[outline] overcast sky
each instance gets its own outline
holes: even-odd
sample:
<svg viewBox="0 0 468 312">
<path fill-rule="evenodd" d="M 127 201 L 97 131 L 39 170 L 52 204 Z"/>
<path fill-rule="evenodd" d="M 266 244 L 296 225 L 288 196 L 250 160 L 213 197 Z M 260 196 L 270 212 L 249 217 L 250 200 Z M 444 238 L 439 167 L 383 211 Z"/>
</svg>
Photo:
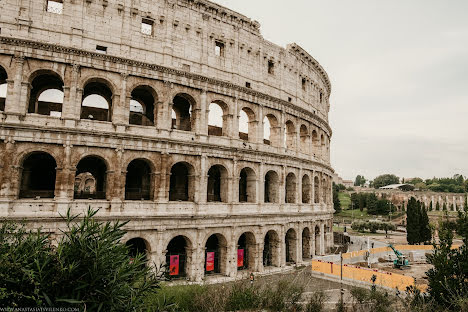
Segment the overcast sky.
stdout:
<svg viewBox="0 0 468 312">
<path fill-rule="evenodd" d="M 260 22 L 262 35 L 267 39 L 282 46 L 295 41 L 317 59 L 329 74 L 332 84 L 331 107 L 329 121 L 333 131 L 331 150 L 332 167 L 345 179 L 353 179 L 359 173 L 371 179 L 382 173 L 393 173 L 401 177 L 415 177 L 451 176 L 456 173 L 468 176 L 468 0 L 326 0 L 322 1 L 310 0 L 216 0 L 214 1 Z"/>
</svg>

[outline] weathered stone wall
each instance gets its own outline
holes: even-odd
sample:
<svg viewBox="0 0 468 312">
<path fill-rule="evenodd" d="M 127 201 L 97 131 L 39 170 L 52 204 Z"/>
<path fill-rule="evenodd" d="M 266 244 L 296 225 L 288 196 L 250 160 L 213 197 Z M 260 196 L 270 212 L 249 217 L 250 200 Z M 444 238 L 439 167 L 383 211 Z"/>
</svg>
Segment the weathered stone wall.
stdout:
<svg viewBox="0 0 468 312">
<path fill-rule="evenodd" d="M 328 77 L 320 65 L 296 44 L 284 49 L 267 42 L 260 36 L 258 24 L 239 14 L 207 1 L 186 1 L 128 2 L 107 1 L 63 2 L 62 14 L 47 12 L 47 1 L 32 0 L 19 3 L 9 0 L 1 3 L 0 67 L 2 71 L 0 83 L 7 86 L 4 109 L 0 114 L 0 216 L 10 219 L 26 219 L 32 227 L 41 227 L 57 235 L 63 224 L 59 216 L 71 208 L 71 213 L 83 213 L 90 206 L 100 210 L 98 217 L 103 220 L 129 220 L 127 240 L 138 237 L 144 240 L 148 255 L 156 264 L 165 263 L 168 244 L 177 235 L 186 239 L 185 253 L 187 260 L 186 275 L 191 281 L 204 278 L 205 245 L 211 234 L 218 234 L 222 251 L 221 274 L 232 277 L 247 272 L 236 269 L 238 239 L 242 233 L 249 233 L 249 271 L 263 271 L 264 240 L 267 231 L 274 231 L 278 238 L 274 266 L 285 267 L 288 250 L 288 261 L 298 263 L 314 254 L 323 254 L 333 244 L 331 176 L 329 149 L 331 130 L 327 122 L 330 87 Z M 60 116 L 42 115 L 37 109 L 33 112 L 37 78 L 46 75 L 64 82 Z M 28 163 L 33 155 L 48 155 L 55 161 L 54 184 L 51 193 L 25 189 L 25 179 L 34 175 Z M 76 196 L 75 179 L 85 158 L 100 163 L 102 190 L 93 200 Z M 132 92 L 142 86 L 153 96 L 154 124 L 137 125 L 129 123 Z M 140 200 L 127 200 L 127 177 L 133 160 L 142 160 L 148 167 L 149 194 Z M 83 101 L 90 84 L 98 84 L 106 90 L 109 109 L 103 115 L 107 121 L 92 120 L 83 115 Z M 171 201 L 171 168 L 180 163 L 188 168 L 187 201 Z M 171 114 L 177 96 L 182 96 L 190 105 L 190 131 L 174 129 Z M 209 103 L 218 103 L 223 109 L 222 136 L 208 135 Z M 221 201 L 209 202 L 209 169 L 214 166 L 221 168 Z M 276 195 L 275 202 L 265 202 L 265 175 L 270 171 L 277 173 L 277 182 L 269 186 Z M 247 167 L 249 174 L 247 181 L 250 201 L 239 201 L 240 172 Z M 264 116 L 274 116 L 277 124 L 272 126 L 272 142 L 265 145 L 263 128 Z M 248 114 L 248 137 L 239 133 L 239 119 L 242 111 Z M 142 18 L 153 22 L 153 34 L 141 34 Z M 224 44 L 223 55 L 216 56 L 216 43 Z M 106 53 L 96 51 L 96 45 L 107 47 Z M 286 239 L 286 232 L 295 232 Z"/>
</svg>

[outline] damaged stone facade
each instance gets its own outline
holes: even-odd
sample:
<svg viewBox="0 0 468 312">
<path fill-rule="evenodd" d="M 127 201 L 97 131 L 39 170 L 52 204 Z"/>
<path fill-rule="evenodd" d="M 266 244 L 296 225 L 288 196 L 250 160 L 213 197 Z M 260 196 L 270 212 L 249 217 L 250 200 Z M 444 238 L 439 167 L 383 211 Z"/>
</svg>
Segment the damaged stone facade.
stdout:
<svg viewBox="0 0 468 312">
<path fill-rule="evenodd" d="M 324 254 L 333 243 L 332 222 L 333 212 L 331 183 L 334 172 L 330 165 L 330 139 L 332 132 L 328 123 L 330 84 L 327 74 L 314 58 L 295 43 L 283 48 L 262 39 L 259 23 L 226 8 L 204 0 L 126 1 L 107 0 L 65 1 L 30 0 L 22 1 L 6 0 L 1 2 L 0 35 L 0 217 L 15 220 L 26 219 L 29 225 L 59 235 L 63 223 L 60 217 L 70 208 L 73 214 L 84 213 L 89 206 L 100 210 L 97 217 L 102 220 L 129 220 L 125 240 L 133 252 L 142 251 L 158 266 L 177 258 L 178 272 L 172 277 L 200 281 L 212 274 L 229 278 L 246 276 L 250 273 L 280 270 L 288 265 L 299 264 L 316 255 Z M 209 120 L 216 108 L 221 112 L 212 125 Z"/>
</svg>

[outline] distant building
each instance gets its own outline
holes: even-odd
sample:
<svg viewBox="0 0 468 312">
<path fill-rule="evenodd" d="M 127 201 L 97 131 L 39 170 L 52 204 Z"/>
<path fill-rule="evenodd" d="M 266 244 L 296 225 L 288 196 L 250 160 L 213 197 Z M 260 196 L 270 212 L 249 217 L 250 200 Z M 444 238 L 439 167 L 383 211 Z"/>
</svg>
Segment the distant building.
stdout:
<svg viewBox="0 0 468 312">
<path fill-rule="evenodd" d="M 379 188 L 379 189 L 388 190 L 395 190 L 410 191 L 414 190 L 414 185 L 408 184 L 393 184 L 385 186 Z"/>
</svg>

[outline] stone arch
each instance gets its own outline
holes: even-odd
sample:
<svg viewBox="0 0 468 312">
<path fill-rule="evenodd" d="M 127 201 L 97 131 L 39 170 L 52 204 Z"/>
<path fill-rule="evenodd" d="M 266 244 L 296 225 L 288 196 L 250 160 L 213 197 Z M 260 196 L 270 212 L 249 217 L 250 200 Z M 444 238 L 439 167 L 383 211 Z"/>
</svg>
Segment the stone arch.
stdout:
<svg viewBox="0 0 468 312">
<path fill-rule="evenodd" d="M 134 258 L 139 254 L 143 254 L 145 262 L 148 260 L 148 254 L 150 251 L 150 245 L 146 239 L 139 237 L 135 237 L 130 239 L 124 244 L 127 246 L 130 258 Z"/>
<path fill-rule="evenodd" d="M 77 164 L 74 185 L 74 199 L 90 199 L 88 198 L 102 199 L 106 199 L 107 175 L 107 169 L 108 167 L 106 161 L 101 157 L 93 155 L 89 155 L 82 158 Z"/>
<path fill-rule="evenodd" d="M 253 142 L 255 139 L 255 133 L 256 129 L 255 124 L 255 114 L 251 108 L 247 107 L 243 107 L 240 111 L 239 116 L 239 138 L 243 140 Z"/>
<path fill-rule="evenodd" d="M 302 258 L 303 260 L 310 259 L 311 255 L 311 233 L 309 227 L 305 227 L 302 232 Z"/>
<path fill-rule="evenodd" d="M 300 151 L 303 153 L 307 154 L 309 153 L 310 143 L 310 139 L 309 132 L 306 125 L 302 124 L 300 127 Z"/>
<path fill-rule="evenodd" d="M 155 110 L 158 97 L 156 92 L 151 86 L 145 85 L 139 85 L 134 88 L 131 93 L 130 105 L 129 124 L 133 125 L 152 126 L 155 124 Z"/>
<path fill-rule="evenodd" d="M 45 198 L 54 198 L 56 178 L 56 170 L 57 164 L 55 158 L 48 153 L 40 151 L 36 151 L 26 155 L 23 159 L 20 169 L 21 169 L 21 174 L 19 198 L 34 198 L 38 197 Z"/>
<path fill-rule="evenodd" d="M 178 235 L 171 238 L 167 244 L 166 251 L 166 258 L 165 260 L 169 270 L 169 276 L 171 279 L 178 278 L 182 278 L 187 276 L 192 265 L 192 242 L 187 236 L 183 235 Z"/>
<path fill-rule="evenodd" d="M 184 131 L 192 131 L 195 129 L 195 125 L 194 110 L 196 106 L 196 102 L 193 96 L 192 96 L 187 93 L 177 93 L 174 97 L 172 103 L 172 129 Z"/>
<path fill-rule="evenodd" d="M 285 237 L 285 257 L 286 263 L 295 263 L 297 258 L 297 243 L 296 245 L 297 240 L 297 236 L 296 231 L 292 228 L 291 228 L 286 232 Z"/>
<path fill-rule="evenodd" d="M 256 202 L 256 176 L 255 172 L 252 168 L 248 167 L 244 167 L 240 172 L 239 183 L 239 202 L 248 202 L 252 203 Z"/>
<path fill-rule="evenodd" d="M 149 160 L 140 158 L 132 160 L 128 165 L 126 170 L 125 191 L 125 200 L 151 200 L 153 196 L 152 191 L 154 184 L 153 174 L 154 170 L 152 164 Z"/>
<path fill-rule="evenodd" d="M 280 145 L 280 129 L 277 117 L 275 115 L 271 114 L 267 114 L 264 118 L 263 123 L 264 124 L 263 139 L 264 144 L 270 145 L 272 146 L 279 147 Z"/>
<path fill-rule="evenodd" d="M 212 165 L 208 171 L 207 184 L 207 202 L 228 202 L 228 177 L 229 175 L 227 169 L 222 165 Z"/>
<path fill-rule="evenodd" d="M 295 145 L 296 139 L 296 130 L 294 124 L 291 120 L 288 120 L 285 124 L 285 130 L 284 147 L 291 150 L 295 148 L 296 144 Z"/>
<path fill-rule="evenodd" d="M 302 178 L 302 203 L 308 204 L 309 202 L 310 204 L 311 185 L 310 178 L 308 174 L 304 174 Z"/>
<path fill-rule="evenodd" d="M 269 230 L 265 235 L 264 239 L 263 258 L 263 267 L 273 266 L 277 266 L 276 267 L 280 266 L 280 259 L 279 255 L 280 251 L 280 240 L 278 234 L 275 230 Z"/>
<path fill-rule="evenodd" d="M 81 119 L 88 119 L 102 121 L 111 121 L 113 98 L 113 89 L 112 85 L 108 80 L 101 78 L 91 78 L 84 84 L 81 108 Z"/>
<path fill-rule="evenodd" d="M 219 100 L 215 100 L 210 103 L 208 110 L 208 135 L 217 136 L 226 136 L 228 131 L 227 130 L 229 120 L 228 119 L 229 108 L 225 102 Z"/>
<path fill-rule="evenodd" d="M 0 111 L 4 111 L 5 109 L 6 98 L 8 93 L 8 82 L 7 84 L 8 77 L 8 73 L 5 68 L 1 65 L 0 66 Z"/>
<path fill-rule="evenodd" d="M 255 266 L 255 260 L 257 256 L 256 253 L 256 242 L 255 235 L 251 232 L 243 232 L 239 237 L 237 243 L 237 270 L 243 270 L 247 269 L 251 271 L 255 269 L 254 264 Z"/>
<path fill-rule="evenodd" d="M 31 75 L 29 79 L 30 79 L 31 88 L 29 94 L 28 113 L 33 113 L 50 116 L 61 117 L 62 108 L 64 100 L 64 93 L 63 91 L 64 83 L 61 75 L 51 70 L 38 70 Z"/>
<path fill-rule="evenodd" d="M 205 243 L 205 275 L 210 274 L 214 274 L 218 273 L 222 274 L 226 274 L 227 262 L 227 242 L 224 236 L 220 233 L 216 233 L 209 236 Z"/>
<path fill-rule="evenodd" d="M 194 167 L 187 162 L 183 161 L 175 164 L 171 167 L 170 181 L 169 190 L 169 201 L 194 201 L 194 190 L 195 182 L 194 171 Z"/>
<path fill-rule="evenodd" d="M 279 183 L 279 179 L 278 175 L 275 171 L 271 170 L 266 173 L 264 183 L 264 202 L 267 203 L 278 203 L 279 201 L 279 189 L 278 185 Z"/>
<path fill-rule="evenodd" d="M 285 203 L 296 203 L 296 177 L 294 173 L 290 172 L 286 177 L 285 186 Z"/>
<path fill-rule="evenodd" d="M 320 244 L 321 238 L 321 232 L 320 227 L 321 226 L 317 225 L 315 227 L 315 255 L 321 255 L 321 242 Z"/>
<path fill-rule="evenodd" d="M 314 203 L 320 203 L 320 182 L 319 177 L 315 176 L 314 179 Z"/>
</svg>

